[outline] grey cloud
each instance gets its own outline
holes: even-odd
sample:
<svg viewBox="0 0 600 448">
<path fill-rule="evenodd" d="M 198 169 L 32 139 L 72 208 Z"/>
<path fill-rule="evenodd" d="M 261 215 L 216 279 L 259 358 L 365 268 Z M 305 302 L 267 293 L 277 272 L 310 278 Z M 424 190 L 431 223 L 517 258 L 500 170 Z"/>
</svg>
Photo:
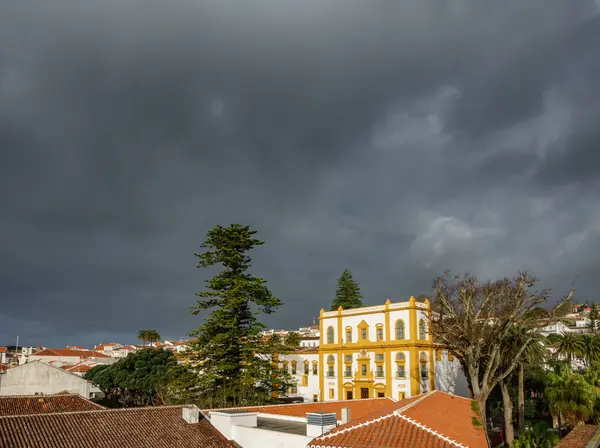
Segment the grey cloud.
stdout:
<svg viewBox="0 0 600 448">
<path fill-rule="evenodd" d="M 121 2 L 107 0 L 90 4 L 62 2 L 10 2 L 0 18 L 0 238 L 0 261 L 0 342 L 22 331 L 34 342 L 89 344 L 133 334 L 138 327 L 155 327 L 167 336 L 179 337 L 200 323 L 187 313 L 205 274 L 196 269 L 193 255 L 208 229 L 217 223 L 242 222 L 257 228 L 268 243 L 257 251 L 253 268 L 287 304 L 266 323 L 289 328 L 307 322 L 331 301 L 337 275 L 348 267 L 361 282 L 368 304 L 428 291 L 432 278 L 447 268 L 495 277 L 526 267 L 558 289 L 578 274 L 582 298 L 592 298 L 597 242 L 594 202 L 597 186 L 592 152 L 600 110 L 592 95 L 597 88 L 598 9 L 593 1 L 484 3 L 475 1 L 347 2 Z"/>
</svg>

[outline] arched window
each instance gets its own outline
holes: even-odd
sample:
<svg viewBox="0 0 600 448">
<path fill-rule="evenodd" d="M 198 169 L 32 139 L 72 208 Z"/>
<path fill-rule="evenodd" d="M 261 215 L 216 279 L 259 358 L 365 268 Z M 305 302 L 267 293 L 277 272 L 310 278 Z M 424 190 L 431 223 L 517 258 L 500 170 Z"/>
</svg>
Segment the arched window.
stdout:
<svg viewBox="0 0 600 448">
<path fill-rule="evenodd" d="M 292 375 L 295 375 L 297 372 L 297 361 L 293 360 L 295 361 L 292 361 L 291 366 L 292 364 Z"/>
<path fill-rule="evenodd" d="M 330 363 L 334 363 L 335 361 L 335 359 L 333 355 L 329 355 L 327 358 L 327 362 Z"/>
<path fill-rule="evenodd" d="M 308 375 L 309 373 L 309 361 L 305 360 L 304 363 L 304 375 Z"/>
<path fill-rule="evenodd" d="M 396 361 L 400 362 L 404 362 L 405 361 L 405 357 L 404 353 L 400 352 L 398 352 L 396 356 Z"/>
<path fill-rule="evenodd" d="M 334 342 L 334 331 L 333 327 L 329 326 L 327 330 L 327 343 L 329 344 L 333 344 Z"/>
<path fill-rule="evenodd" d="M 419 324 L 419 339 L 423 340 L 427 339 L 426 325 L 424 319 L 420 319 Z"/>
<path fill-rule="evenodd" d="M 313 361 L 312 365 L 313 369 L 313 375 L 318 375 L 318 361 Z"/>
<path fill-rule="evenodd" d="M 420 355 L 420 361 L 423 362 L 427 362 L 427 354 L 423 352 Z"/>
<path fill-rule="evenodd" d="M 420 354 L 420 358 L 421 368 L 420 367 L 421 375 L 421 379 L 427 379 L 429 376 L 428 368 L 427 363 L 427 354 L 423 352 Z"/>
<path fill-rule="evenodd" d="M 404 322 L 402 319 L 398 319 L 395 324 L 395 339 L 397 340 L 401 340 L 405 339 L 405 327 Z"/>
</svg>

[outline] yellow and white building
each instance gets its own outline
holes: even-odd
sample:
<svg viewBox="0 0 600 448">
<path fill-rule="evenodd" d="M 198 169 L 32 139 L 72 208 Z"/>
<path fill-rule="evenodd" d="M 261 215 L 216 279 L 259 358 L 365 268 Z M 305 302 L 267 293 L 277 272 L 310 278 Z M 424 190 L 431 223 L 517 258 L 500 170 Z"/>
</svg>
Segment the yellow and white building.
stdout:
<svg viewBox="0 0 600 448">
<path fill-rule="evenodd" d="M 388 299 L 383 305 L 344 310 L 340 307 L 337 311 L 320 311 L 320 343 L 318 349 L 298 352 L 279 357 L 283 367 L 298 378 L 297 385 L 290 390 L 290 395 L 300 395 L 307 401 L 324 401 L 384 397 L 403 399 L 435 389 L 461 395 L 468 395 L 466 381 L 457 361 L 443 349 L 435 346 L 428 330 L 428 324 L 431 311 L 429 301 L 418 302 L 412 296 L 409 301 L 393 303 Z"/>
</svg>

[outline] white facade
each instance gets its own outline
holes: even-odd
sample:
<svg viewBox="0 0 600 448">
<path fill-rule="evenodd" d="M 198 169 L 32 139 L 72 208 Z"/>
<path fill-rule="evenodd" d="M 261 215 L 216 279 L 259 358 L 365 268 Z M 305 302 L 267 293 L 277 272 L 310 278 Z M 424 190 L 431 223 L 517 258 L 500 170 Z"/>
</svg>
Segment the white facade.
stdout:
<svg viewBox="0 0 600 448">
<path fill-rule="evenodd" d="M 254 412 L 224 412 L 212 411 L 210 415 L 211 424 L 228 439 L 234 441 L 244 448 L 305 448 L 311 441 L 315 437 L 270 429 L 261 428 L 258 422 L 259 416 L 268 418 L 272 420 L 277 420 L 276 416 L 265 414 L 264 415 Z M 283 417 L 278 420 L 305 424 L 306 418 Z"/>
<path fill-rule="evenodd" d="M 61 369 L 39 361 L 31 362 L 6 370 L 6 373 L 0 375 L 0 395 L 24 395 L 47 394 L 56 394 L 61 392 L 68 391 L 79 395 L 87 399 L 98 397 L 102 394 L 101 390 L 88 381 L 78 376 Z"/>
<path fill-rule="evenodd" d="M 282 366 L 287 366 L 288 371 L 292 376 L 296 384 L 296 391 L 290 390 L 288 396 L 292 397 L 296 396 L 301 397 L 307 402 L 318 401 L 319 393 L 319 356 L 317 351 L 309 351 L 305 352 L 297 352 L 278 356 Z M 296 367 L 296 372 L 293 373 L 294 362 Z M 305 367 L 308 367 L 308 374 L 305 373 Z"/>
</svg>

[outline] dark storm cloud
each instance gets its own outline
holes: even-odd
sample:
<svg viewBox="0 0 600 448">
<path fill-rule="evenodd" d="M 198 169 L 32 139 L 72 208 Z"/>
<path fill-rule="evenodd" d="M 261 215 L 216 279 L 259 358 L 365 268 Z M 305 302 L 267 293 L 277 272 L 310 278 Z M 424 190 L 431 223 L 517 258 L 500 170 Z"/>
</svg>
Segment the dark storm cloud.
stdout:
<svg viewBox="0 0 600 448">
<path fill-rule="evenodd" d="M 445 269 L 468 270 L 488 279 L 514 273 L 517 268 L 530 269 L 550 285 L 564 289 L 577 273 L 582 298 L 591 298 L 598 257 L 597 171 L 593 162 L 600 111 L 592 93 L 598 90 L 598 6 L 593 2 L 478 2 L 465 0 L 398 2 L 179 2 L 13 2 L 3 7 L 0 23 L 0 240 L 3 249 L 0 259 L 0 338 L 12 340 L 18 332 L 34 344 L 93 343 L 105 338 L 125 338 L 139 327 L 153 327 L 173 338 L 187 333 L 199 320 L 186 314 L 203 279 L 193 256 L 208 229 L 218 223 L 241 222 L 256 227 L 267 242 L 256 254 L 254 266 L 286 304 L 268 324 L 292 328 L 308 321 L 330 302 L 337 275 L 348 266 L 361 282 L 368 304 L 428 291 L 432 278 Z"/>
</svg>

